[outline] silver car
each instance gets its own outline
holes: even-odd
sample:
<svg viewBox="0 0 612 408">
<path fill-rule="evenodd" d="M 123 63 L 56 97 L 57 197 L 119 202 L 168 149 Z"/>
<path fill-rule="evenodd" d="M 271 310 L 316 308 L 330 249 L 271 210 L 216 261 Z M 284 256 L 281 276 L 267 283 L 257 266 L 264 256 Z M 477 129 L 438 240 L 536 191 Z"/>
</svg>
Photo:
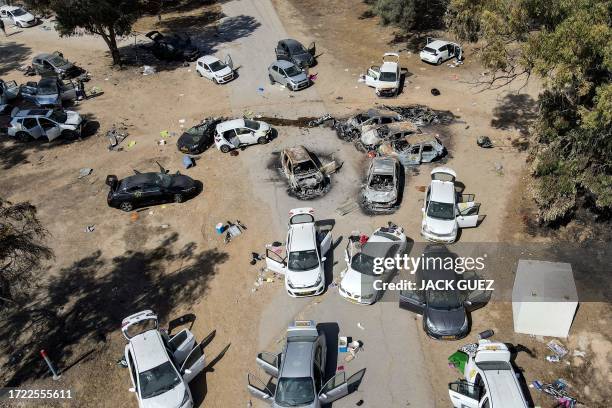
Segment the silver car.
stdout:
<svg viewBox="0 0 612 408">
<path fill-rule="evenodd" d="M 277 83 L 281 84 L 294 91 L 300 90 L 308 87 L 311 82 L 305 72 L 301 70 L 293 63 L 289 61 L 276 61 L 268 67 L 269 79 L 271 84 Z"/>
<path fill-rule="evenodd" d="M 82 73 L 83 70 L 64 58 L 62 53 L 58 51 L 51 53 L 43 53 L 35 56 L 32 61 L 32 67 L 37 75 L 46 76 L 58 76 L 60 79 L 74 77 Z"/>
<path fill-rule="evenodd" d="M 398 160 L 392 157 L 377 156 L 373 159 L 368 170 L 367 181 L 362 191 L 364 209 L 374 212 L 392 212 L 396 210 L 398 206 L 400 195 L 400 168 Z"/>
<path fill-rule="evenodd" d="M 34 82 L 29 82 L 21 86 L 21 94 L 24 99 L 34 103 L 40 107 L 61 107 L 63 101 L 72 101 L 77 98 L 76 87 L 71 81 L 63 81 L 56 77 L 43 77 L 38 83 Z"/>
<path fill-rule="evenodd" d="M 286 344 L 281 354 L 276 354 L 264 352 L 258 354 L 256 361 L 266 373 L 277 379 L 273 393 L 266 383 L 249 373 L 247 377 L 249 393 L 270 403 L 273 408 L 281 408 L 293 406 L 298 406 L 304 408 L 317 408 L 335 401 L 357 390 L 365 373 L 365 368 L 359 371 L 347 379 L 344 370 L 325 382 L 325 375 L 327 348 L 325 334 L 317 328 L 314 321 L 297 321 L 288 328 L 286 338 Z M 336 362 L 332 362 L 335 368 Z"/>
</svg>

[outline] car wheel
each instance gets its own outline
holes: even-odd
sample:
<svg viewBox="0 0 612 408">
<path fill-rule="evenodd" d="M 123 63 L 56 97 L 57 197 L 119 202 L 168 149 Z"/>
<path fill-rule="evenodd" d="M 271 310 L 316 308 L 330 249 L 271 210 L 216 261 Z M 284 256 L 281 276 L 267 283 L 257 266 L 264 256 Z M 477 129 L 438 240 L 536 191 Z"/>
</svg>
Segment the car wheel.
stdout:
<svg viewBox="0 0 612 408">
<path fill-rule="evenodd" d="M 275 81 L 273 77 L 271 76 L 273 75 L 269 75 L 269 80 L 271 85 L 274 85 L 275 83 Z"/>
<path fill-rule="evenodd" d="M 133 210 L 133 204 L 130 202 L 122 202 L 120 205 L 120 209 L 126 212 L 129 212 Z"/>
<path fill-rule="evenodd" d="M 439 58 L 436 63 L 436 65 L 441 65 L 442 61 L 442 60 L 443 59 Z"/>
<path fill-rule="evenodd" d="M 260 144 L 266 144 L 267 142 L 267 138 L 263 136 L 261 137 L 259 137 L 257 141 L 259 145 Z"/>
<path fill-rule="evenodd" d="M 29 134 L 26 132 L 22 132 L 22 131 L 16 133 L 16 139 L 22 142 L 29 142 L 33 140 L 33 137 Z"/>
<path fill-rule="evenodd" d="M 220 147 L 220 151 L 223 153 L 228 153 L 230 149 L 229 145 L 225 145 L 225 144 Z"/>
<path fill-rule="evenodd" d="M 175 194 L 174 197 L 174 202 L 177 203 L 181 203 L 183 202 L 183 198 L 182 194 Z"/>
<path fill-rule="evenodd" d="M 61 132 L 61 135 L 64 139 L 69 140 L 76 140 L 78 137 L 78 133 L 75 131 L 69 130 L 65 130 Z"/>
</svg>

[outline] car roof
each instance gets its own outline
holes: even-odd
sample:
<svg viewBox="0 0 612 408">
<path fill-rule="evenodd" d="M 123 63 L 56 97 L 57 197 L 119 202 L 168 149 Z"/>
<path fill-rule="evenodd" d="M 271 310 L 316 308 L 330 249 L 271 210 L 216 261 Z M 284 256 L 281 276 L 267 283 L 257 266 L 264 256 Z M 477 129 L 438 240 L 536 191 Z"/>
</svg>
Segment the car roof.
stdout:
<svg viewBox="0 0 612 408">
<path fill-rule="evenodd" d="M 240 128 L 245 126 L 245 120 L 243 119 L 235 119 L 231 120 L 219 123 L 216 127 L 217 132 L 222 133 L 226 131 L 231 129 Z"/>
<path fill-rule="evenodd" d="M 290 244 L 291 246 L 290 251 L 296 251 L 311 250 L 316 249 L 316 243 L 314 238 L 315 234 L 315 228 L 314 223 L 302 223 L 298 224 L 291 224 L 291 240 Z"/>
<path fill-rule="evenodd" d="M 9 5 L 3 5 L 5 6 L 1 6 L 0 9 L 11 11 L 22 8 L 22 7 L 15 6 Z"/>
<path fill-rule="evenodd" d="M 288 156 L 292 163 L 298 163 L 312 160 L 308 151 L 303 145 L 293 147 L 284 149 L 284 153 Z"/>
<path fill-rule="evenodd" d="M 396 72 L 397 70 L 398 65 L 396 62 L 392 61 L 386 61 L 388 62 L 383 62 L 381 66 L 380 67 L 380 72 Z"/>
<path fill-rule="evenodd" d="M 162 338 L 158 330 L 148 330 L 131 338 L 129 343 L 138 372 L 143 372 L 151 369 L 170 360 L 165 350 L 165 346 Z"/>
<path fill-rule="evenodd" d="M 437 50 L 438 49 L 441 47 L 450 43 L 449 41 L 439 40 L 434 40 L 425 45 L 427 46 L 426 47 L 432 48 Z"/>
<path fill-rule="evenodd" d="M 52 111 L 52 109 L 27 109 L 25 110 L 20 110 L 13 116 L 14 118 L 18 117 L 35 116 L 48 116 Z"/>
<path fill-rule="evenodd" d="M 378 174 L 384 173 L 388 174 L 392 174 L 394 172 L 396 164 L 396 159 L 391 157 L 383 156 L 378 156 L 373 159 L 373 171 Z"/>
<path fill-rule="evenodd" d="M 40 59 L 44 59 L 48 58 L 54 54 L 48 53 L 41 53 L 34 56 L 35 60 L 36 58 Z"/>
<path fill-rule="evenodd" d="M 430 192 L 431 196 L 431 200 L 438 202 L 445 203 L 455 203 L 455 190 L 454 183 L 449 181 L 435 180 L 431 180 L 431 190 Z"/>
<path fill-rule="evenodd" d="M 129 187 L 137 185 L 141 185 L 151 181 L 155 180 L 155 176 L 160 173 L 152 172 L 146 173 L 139 173 L 125 178 L 121 180 L 121 184 L 125 187 Z"/>
<path fill-rule="evenodd" d="M 38 84 L 41 85 L 39 84 L 53 83 L 57 83 L 57 77 L 42 77 L 41 80 L 39 80 Z"/>
<path fill-rule="evenodd" d="M 207 64 L 214 63 L 212 62 L 220 61 L 217 57 L 209 55 L 198 58 L 197 62 L 203 62 Z"/>
<path fill-rule="evenodd" d="M 278 42 L 283 43 L 289 47 L 298 47 L 303 46 L 300 42 L 294 39 L 285 39 Z"/>
<path fill-rule="evenodd" d="M 278 60 L 272 64 L 284 69 L 287 68 L 288 68 L 295 65 L 295 64 L 289 61 L 283 60 Z"/>
<path fill-rule="evenodd" d="M 513 369 L 507 370 L 481 370 L 483 378 L 486 383 L 490 402 L 492 407 L 497 408 L 516 408 L 517 406 L 526 407 L 528 406 L 524 404 L 524 397 L 514 373 Z M 520 405 L 516 405 L 521 401 Z"/>
<path fill-rule="evenodd" d="M 400 115 L 398 113 L 391 110 L 385 109 L 373 109 L 373 108 L 364 113 L 370 118 L 377 117 L 396 117 Z"/>
<path fill-rule="evenodd" d="M 296 341 L 294 342 L 288 342 L 285 352 L 283 368 L 281 375 L 283 377 L 312 377 L 312 358 L 315 342 L 311 341 Z"/>
</svg>

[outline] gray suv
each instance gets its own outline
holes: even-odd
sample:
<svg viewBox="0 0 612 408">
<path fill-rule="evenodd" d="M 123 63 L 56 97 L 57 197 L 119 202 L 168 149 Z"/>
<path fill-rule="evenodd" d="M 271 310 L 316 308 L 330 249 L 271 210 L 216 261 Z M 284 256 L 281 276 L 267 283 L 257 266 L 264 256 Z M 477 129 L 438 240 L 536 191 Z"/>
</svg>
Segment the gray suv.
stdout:
<svg viewBox="0 0 612 408">
<path fill-rule="evenodd" d="M 258 354 L 256 361 L 265 372 L 277 380 L 274 387 L 270 387 L 254 375 L 249 373 L 247 377 L 249 393 L 270 403 L 273 408 L 296 406 L 307 408 L 319 408 L 324 405 L 331 403 L 357 390 L 365 373 L 365 368 L 359 371 L 347 379 L 344 370 L 325 382 L 325 375 L 327 348 L 325 334 L 317 328 L 314 321 L 296 321 L 287 329 L 286 344 L 282 353 L 278 354 L 263 352 Z"/>
<path fill-rule="evenodd" d="M 310 85 L 310 81 L 306 73 L 298 68 L 294 63 L 287 61 L 275 61 L 268 69 L 270 84 L 279 83 L 284 85 L 289 89 L 295 91 L 306 88 Z"/>
</svg>

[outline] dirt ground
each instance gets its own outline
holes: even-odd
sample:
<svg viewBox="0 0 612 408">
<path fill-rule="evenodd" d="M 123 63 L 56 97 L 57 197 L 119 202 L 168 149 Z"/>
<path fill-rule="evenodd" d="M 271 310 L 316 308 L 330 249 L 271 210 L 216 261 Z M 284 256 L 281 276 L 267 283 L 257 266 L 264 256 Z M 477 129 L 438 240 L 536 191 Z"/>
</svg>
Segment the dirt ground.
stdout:
<svg viewBox="0 0 612 408">
<path fill-rule="evenodd" d="M 435 130 L 443 133 L 450 153 L 447 162 L 476 197 L 487 217 L 480 227 L 463 232 L 461 242 L 519 242 L 551 240 L 528 234 L 523 218 L 530 210 L 526 194 L 526 154 L 511 145 L 525 134 L 536 109 L 538 83 L 516 84 L 498 91 L 481 91 L 473 85 L 485 71 L 467 46 L 465 64 L 455 68 L 423 64 L 406 41 L 398 41 L 392 28 L 380 26 L 376 18 L 363 18 L 368 6 L 359 1 L 274 0 L 274 6 L 287 33 L 304 43 L 316 41 L 319 64 L 311 70 L 318 75 L 314 87 L 289 100 L 282 91 L 266 85 L 267 100 L 254 92 L 259 82 L 250 75 L 253 61 L 232 57 L 242 66 L 237 81 L 218 87 L 196 76 L 194 65 L 160 64 L 138 45 L 149 29 L 183 29 L 194 35 L 198 44 L 213 53 L 230 51 L 274 21 L 263 11 L 258 20 L 246 14 L 224 16 L 241 4 L 229 4 L 178 8 L 162 16 L 141 18 L 135 26 L 136 34 L 120 43 L 132 63 L 123 70 L 113 69 L 102 40 L 86 35 L 64 39 L 41 27 L 21 30 L 9 29 L 9 37 L 0 39 L 0 77 L 20 83 L 27 79 L 16 68 L 29 62 L 36 53 L 61 49 L 66 57 L 85 67 L 93 76 L 87 87 L 98 86 L 104 93 L 73 108 L 99 126 L 97 133 L 74 143 L 19 143 L 0 138 L 0 192 L 8 201 L 32 201 L 50 234 L 49 245 L 56 255 L 37 284 L 41 287 L 29 310 L 53 309 L 57 318 L 45 343 L 26 338 L 35 328 L 26 309 L 23 322 L 0 326 L 4 337 L 0 342 L 3 383 L 70 388 L 79 399 L 61 406 L 98 407 L 137 406 L 128 391 L 128 372 L 115 363 L 122 356 L 124 342 L 118 329 L 122 318 L 144 308 L 153 308 L 165 322 L 186 312 L 197 315 L 193 330 L 199 340 L 214 332 L 214 338 L 206 348 L 208 369 L 192 386 L 197 406 L 220 407 L 245 406 L 249 398 L 245 388 L 246 373 L 254 368 L 254 354 L 279 336 L 279 330 L 262 323 L 264 317 L 277 316 L 282 328 L 288 318 L 304 312 L 286 304 L 281 280 L 252 291 L 260 264 L 249 266 L 250 254 L 284 235 L 285 191 L 266 167 L 269 157 L 289 140 L 301 140 L 347 161 L 329 195 L 315 204 L 330 213 L 358 184 L 366 159 L 350 146 L 329 138 L 330 132 L 279 127 L 279 138 L 269 145 L 245 150 L 234 158 L 211 148 L 199 157 L 194 168 L 184 171 L 173 135 L 166 145 L 158 145 L 163 130 L 177 133 L 207 116 L 234 115 L 246 111 L 292 119 L 326 112 L 341 116 L 385 102 L 396 105 L 421 104 L 456 115 L 455 124 Z M 573 394 L 590 407 L 605 406 L 609 397 L 611 351 L 609 303 L 581 303 L 566 347 L 587 353 L 556 364 L 545 362 L 546 348 L 544 340 L 513 333 L 511 303 L 494 302 L 474 314 L 471 338 L 456 342 L 437 342 L 427 338 L 416 321 L 418 339 L 433 393 L 431 407 L 449 406 L 447 384 L 459 375 L 447 365 L 446 357 L 482 330 L 494 328 L 498 340 L 527 346 L 536 356 L 519 353 L 516 361 L 527 381 L 568 379 Z M 144 208 L 134 216 L 106 206 L 106 174 L 124 177 L 136 170 L 155 170 L 157 161 L 171 171 L 179 170 L 204 183 L 204 192 L 186 203 Z M 372 90 L 357 82 L 358 76 L 389 50 L 401 51 L 401 63 L 407 70 L 403 92 L 394 100 L 378 100 Z M 419 242 L 421 186 L 426 185 L 431 167 L 425 165 L 407 180 L 405 200 L 393 219 Z M 44 346 L 63 372 L 58 384 L 45 377 L 40 362 L 22 367 Z M 108 152 L 105 131 L 118 122 L 126 124 L 130 134 L 121 152 Z M 244 234 L 226 245 L 214 230 L 215 223 L 239 220 L 248 227 Z M 482 150 L 474 142 L 480 135 L 490 136 L 497 148 Z M 530 389 L 534 404 L 552 408 L 551 400 Z M 388 217 L 361 217 L 359 222 L 375 227 Z M 154 65 L 158 72 L 146 77 L 140 73 L 143 64 Z M 77 180 L 80 167 L 94 168 L 93 175 Z M 430 94 L 433 87 L 440 89 L 440 97 Z M 357 222 L 357 215 L 347 215 L 346 220 Z M 84 232 L 87 225 L 95 225 L 94 232 Z M 339 296 L 330 289 L 324 298 Z M 298 306 L 313 307 L 319 300 Z M 260 72 L 268 62 L 258 61 Z M 366 406 L 375 406 L 366 394 Z"/>
</svg>

